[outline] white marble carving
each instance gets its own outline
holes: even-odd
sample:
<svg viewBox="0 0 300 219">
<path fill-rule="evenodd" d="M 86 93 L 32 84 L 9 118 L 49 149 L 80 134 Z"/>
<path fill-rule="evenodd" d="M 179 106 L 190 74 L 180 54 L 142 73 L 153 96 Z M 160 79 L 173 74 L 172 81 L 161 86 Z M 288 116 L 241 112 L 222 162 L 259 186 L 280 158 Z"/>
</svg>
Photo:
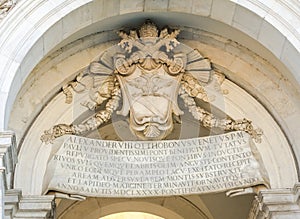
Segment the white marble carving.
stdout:
<svg viewBox="0 0 300 219">
<path fill-rule="evenodd" d="M 44 180 L 44 192 L 57 191 L 67 195 L 72 199 L 82 196 L 103 197 L 138 197 L 198 194 L 225 191 L 235 189 L 231 193 L 242 190 L 246 187 L 264 184 L 268 187 L 268 178 L 263 166 L 259 161 L 259 157 L 249 135 L 241 131 L 226 133 L 228 134 L 181 140 L 157 141 L 112 141 L 92 139 L 71 135 L 66 135 L 55 140 L 47 167 L 47 174 Z"/>
<path fill-rule="evenodd" d="M 4 18 L 13 7 L 16 4 L 17 0 L 0 0 L 0 21 Z"/>
<path fill-rule="evenodd" d="M 161 140 L 171 133 L 173 128 L 173 114 L 179 116 L 183 113 L 177 103 L 177 96 L 181 97 L 195 118 L 208 128 L 218 127 L 228 131 L 239 130 L 248 132 L 258 143 L 263 132 L 259 129 L 254 129 L 251 121 L 244 119 L 236 121 L 230 118 L 218 119 L 211 113 L 196 105 L 195 98 L 205 102 L 210 102 L 213 98 L 206 93 L 205 88 L 209 83 L 222 81 L 219 76 L 214 74 L 209 60 L 203 57 L 198 50 L 194 50 L 177 41 L 178 30 L 170 31 L 167 27 L 159 31 L 153 23 L 147 21 L 138 31 L 132 30 L 128 34 L 122 31 L 118 33 L 122 39 L 119 44 L 108 49 L 101 54 L 99 60 L 91 63 L 87 71 L 77 76 L 75 80 L 63 87 L 63 91 L 66 95 L 66 103 L 72 102 L 73 92 L 80 93 L 89 90 L 89 98 L 80 104 L 92 110 L 98 109 L 106 100 L 105 109 L 97 112 L 90 118 L 80 124 L 60 124 L 45 132 L 41 139 L 45 142 L 51 142 L 56 138 L 65 134 L 73 134 L 78 135 L 97 128 L 110 119 L 113 112 L 117 110 L 122 97 L 122 108 L 117 113 L 126 117 L 129 116 L 129 125 L 132 132 L 141 140 Z"/>
</svg>

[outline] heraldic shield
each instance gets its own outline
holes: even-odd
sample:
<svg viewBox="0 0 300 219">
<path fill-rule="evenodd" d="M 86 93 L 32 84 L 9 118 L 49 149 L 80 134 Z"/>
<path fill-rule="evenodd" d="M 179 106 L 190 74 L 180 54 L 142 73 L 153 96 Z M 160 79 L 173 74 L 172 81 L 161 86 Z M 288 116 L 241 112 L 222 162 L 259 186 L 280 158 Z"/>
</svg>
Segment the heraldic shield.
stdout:
<svg viewBox="0 0 300 219">
<path fill-rule="evenodd" d="M 219 82 L 218 75 L 214 73 L 210 61 L 202 56 L 198 50 L 189 47 L 179 42 L 176 38 L 180 30 L 165 28 L 159 31 L 155 24 L 150 21 L 146 21 L 139 30 L 131 30 L 127 33 L 123 31 L 118 32 L 121 40 L 118 44 L 105 50 L 96 61 L 91 62 L 87 70 L 79 74 L 76 79 L 66 84 L 63 88 L 67 103 L 71 103 L 74 95 L 87 95 L 81 99 L 81 105 L 95 111 L 94 115 L 79 124 L 59 124 L 44 132 L 40 139 L 44 142 L 51 142 L 56 138 L 66 134 L 82 135 L 97 128 L 111 119 L 113 112 L 129 118 L 129 125 L 131 132 L 141 140 L 162 140 L 173 131 L 173 115 L 180 116 L 183 112 L 178 105 L 177 100 L 179 96 L 194 118 L 207 128 L 219 128 L 225 131 L 246 131 L 255 141 L 260 142 L 262 133 L 261 129 L 255 129 L 250 121 L 246 119 L 234 120 L 230 117 L 219 118 L 212 113 L 197 105 L 196 99 L 205 102 L 210 102 L 211 98 L 207 93 L 205 88 L 208 84 Z M 102 106 L 106 106 L 104 110 L 100 110 Z"/>
</svg>

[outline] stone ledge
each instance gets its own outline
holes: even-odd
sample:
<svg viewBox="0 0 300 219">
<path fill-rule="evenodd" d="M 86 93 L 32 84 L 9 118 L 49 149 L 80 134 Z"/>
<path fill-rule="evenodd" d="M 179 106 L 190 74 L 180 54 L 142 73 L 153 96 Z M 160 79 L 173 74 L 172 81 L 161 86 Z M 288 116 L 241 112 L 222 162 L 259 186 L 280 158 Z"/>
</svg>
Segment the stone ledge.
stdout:
<svg viewBox="0 0 300 219">
<path fill-rule="evenodd" d="M 5 219 L 27 218 L 34 219 L 43 219 L 54 218 L 54 208 L 55 210 L 54 196 L 50 195 L 42 196 L 22 196 L 22 192 L 19 190 L 7 190 L 5 194 Z"/>
<path fill-rule="evenodd" d="M 264 190 L 260 191 L 253 203 L 253 206 L 248 218 L 249 219 L 267 219 L 272 218 L 281 219 L 292 219 L 300 217 L 300 205 L 299 201 L 300 193 L 300 183 L 296 183 L 294 187 L 295 188 L 278 189 Z"/>
</svg>

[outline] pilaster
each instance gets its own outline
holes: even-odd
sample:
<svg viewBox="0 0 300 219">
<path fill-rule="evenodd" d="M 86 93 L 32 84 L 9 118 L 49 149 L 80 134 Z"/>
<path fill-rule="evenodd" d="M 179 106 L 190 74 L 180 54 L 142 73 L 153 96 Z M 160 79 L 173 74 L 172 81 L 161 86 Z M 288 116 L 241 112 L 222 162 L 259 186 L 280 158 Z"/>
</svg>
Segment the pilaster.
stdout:
<svg viewBox="0 0 300 219">
<path fill-rule="evenodd" d="M 9 131 L 0 132 L 0 196 L 1 209 L 0 216 L 1 219 L 50 219 L 54 218 L 55 203 L 54 202 L 54 196 L 22 196 L 22 190 L 13 189 L 13 179 L 15 168 L 17 161 L 17 156 L 16 141 L 14 133 Z"/>
<path fill-rule="evenodd" d="M 13 188 L 13 179 L 14 171 L 17 160 L 16 146 L 16 142 L 14 133 L 9 131 L 4 131 L 6 132 L 0 132 L 0 191 L 1 215 L 4 215 L 4 201 L 5 191 Z"/>
</svg>

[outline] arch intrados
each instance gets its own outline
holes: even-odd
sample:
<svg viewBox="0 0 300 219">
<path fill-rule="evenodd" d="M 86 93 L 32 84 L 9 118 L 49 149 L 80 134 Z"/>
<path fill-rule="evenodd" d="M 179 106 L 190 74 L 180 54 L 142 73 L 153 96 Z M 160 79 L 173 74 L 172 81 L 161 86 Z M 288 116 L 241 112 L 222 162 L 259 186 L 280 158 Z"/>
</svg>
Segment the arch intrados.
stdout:
<svg viewBox="0 0 300 219">
<path fill-rule="evenodd" d="M 205 204 L 199 196 L 185 197 L 179 196 L 177 197 L 163 197 L 151 198 L 129 199 L 116 199 L 94 198 L 90 198 L 85 201 L 81 202 L 73 202 L 73 204 L 63 204 L 63 209 L 58 203 L 58 208 L 62 213 L 58 215 L 57 214 L 58 218 L 64 218 L 81 219 L 85 218 L 92 219 L 96 219 L 109 215 L 122 212 L 142 212 L 155 215 L 162 217 L 166 219 L 170 218 L 175 219 L 182 219 L 187 218 L 186 215 L 187 215 L 191 218 L 213 218 L 209 210 Z"/>
<path fill-rule="evenodd" d="M 88 214 L 86 218 L 97 219 L 100 217 L 106 216 L 111 214 L 123 212 L 142 212 L 151 214 L 159 216 L 163 218 L 182 219 L 184 218 L 173 211 L 164 207 L 160 205 L 142 201 L 130 201 L 128 202 L 121 202 L 112 204 L 105 206 L 104 206 L 100 209 L 93 209 L 90 214 Z"/>
</svg>

